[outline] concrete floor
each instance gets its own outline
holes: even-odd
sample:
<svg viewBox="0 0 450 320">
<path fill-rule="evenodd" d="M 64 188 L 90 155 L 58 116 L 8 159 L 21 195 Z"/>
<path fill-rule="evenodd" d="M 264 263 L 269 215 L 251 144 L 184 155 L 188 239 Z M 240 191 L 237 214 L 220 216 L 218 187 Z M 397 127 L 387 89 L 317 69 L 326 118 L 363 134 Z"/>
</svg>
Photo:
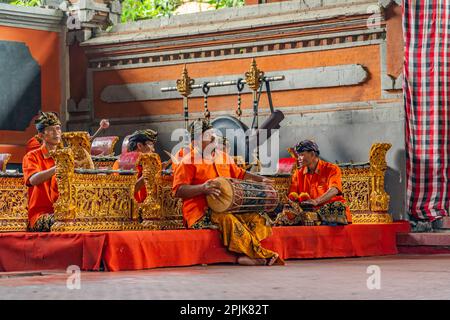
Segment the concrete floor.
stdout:
<svg viewBox="0 0 450 320">
<path fill-rule="evenodd" d="M 288 260 L 286 266 L 261 267 L 251 267 L 232 265 L 217 265 L 155 269 L 141 271 L 119 272 L 80 272 L 80 289 L 69 289 L 67 285 L 69 275 L 64 272 L 49 272 L 16 274 L 0 273 L 0 299 L 184 299 L 188 300 L 245 299 L 432 299 L 450 299 L 450 255 L 399 255 L 393 256 L 362 258 L 306 260 Z M 69 281 L 69 288 L 78 284 L 73 277 Z M 374 278 L 379 272 L 380 277 L 378 281 Z M 368 289 L 368 281 L 370 286 L 376 288 Z"/>
</svg>

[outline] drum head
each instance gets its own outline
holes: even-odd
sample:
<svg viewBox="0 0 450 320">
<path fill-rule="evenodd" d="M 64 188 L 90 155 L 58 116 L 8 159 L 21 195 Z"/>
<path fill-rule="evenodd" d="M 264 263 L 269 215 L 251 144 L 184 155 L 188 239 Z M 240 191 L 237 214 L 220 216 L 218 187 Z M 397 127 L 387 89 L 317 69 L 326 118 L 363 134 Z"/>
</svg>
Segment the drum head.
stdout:
<svg viewBox="0 0 450 320">
<path fill-rule="evenodd" d="M 209 208 L 213 211 L 219 213 L 227 212 L 232 205 L 233 201 L 233 191 L 232 186 L 230 181 L 225 178 L 220 177 L 213 180 L 216 181 L 220 184 L 221 195 L 218 197 L 216 197 L 209 195 L 206 196 L 207 203 Z"/>
</svg>

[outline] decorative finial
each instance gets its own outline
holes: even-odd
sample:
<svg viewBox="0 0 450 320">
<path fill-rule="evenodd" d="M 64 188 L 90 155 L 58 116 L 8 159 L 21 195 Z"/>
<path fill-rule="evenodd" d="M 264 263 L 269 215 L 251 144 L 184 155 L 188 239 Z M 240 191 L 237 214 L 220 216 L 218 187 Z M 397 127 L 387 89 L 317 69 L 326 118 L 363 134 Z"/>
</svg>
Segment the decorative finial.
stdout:
<svg viewBox="0 0 450 320">
<path fill-rule="evenodd" d="M 195 80 L 190 78 L 188 74 L 187 68 L 185 63 L 183 70 L 181 79 L 178 79 L 176 83 L 177 83 L 177 89 L 180 94 L 185 97 L 187 97 L 191 94 L 192 90 L 192 85 L 194 84 Z"/>
<path fill-rule="evenodd" d="M 245 76 L 247 84 L 253 91 L 257 91 L 259 88 L 261 84 L 261 82 L 264 76 L 264 72 L 258 69 L 256 62 L 257 61 L 253 58 L 252 60 L 251 67 L 249 71 L 245 73 Z"/>
</svg>

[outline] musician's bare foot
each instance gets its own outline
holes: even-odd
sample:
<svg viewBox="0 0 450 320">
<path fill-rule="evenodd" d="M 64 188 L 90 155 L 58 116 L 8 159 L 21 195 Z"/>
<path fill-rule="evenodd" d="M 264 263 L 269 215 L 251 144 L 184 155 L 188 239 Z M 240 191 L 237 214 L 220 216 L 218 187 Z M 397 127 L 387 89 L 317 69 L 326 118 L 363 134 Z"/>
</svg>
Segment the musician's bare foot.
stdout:
<svg viewBox="0 0 450 320">
<path fill-rule="evenodd" d="M 238 264 L 243 265 L 249 266 L 262 265 L 266 265 L 267 262 L 266 259 L 255 259 L 244 255 L 245 256 L 239 256 L 237 260 Z"/>
<path fill-rule="evenodd" d="M 271 258 L 267 259 L 267 265 L 270 266 L 274 264 L 277 260 L 280 257 L 278 256 L 280 255 L 276 254 Z"/>
</svg>

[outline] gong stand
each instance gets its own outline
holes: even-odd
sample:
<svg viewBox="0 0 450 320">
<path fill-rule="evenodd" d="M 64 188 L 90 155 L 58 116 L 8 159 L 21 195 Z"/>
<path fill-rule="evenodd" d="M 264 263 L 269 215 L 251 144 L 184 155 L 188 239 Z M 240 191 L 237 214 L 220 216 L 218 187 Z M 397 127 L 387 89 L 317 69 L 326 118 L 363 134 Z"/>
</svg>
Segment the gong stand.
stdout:
<svg viewBox="0 0 450 320">
<path fill-rule="evenodd" d="M 177 85 L 175 89 L 176 90 L 183 96 L 184 122 L 185 120 L 185 129 L 188 130 L 189 123 L 188 102 L 188 98 L 192 91 L 193 84 L 195 83 L 195 80 L 190 78 L 185 64 L 184 66 L 181 79 L 178 79 L 176 83 Z"/>
<path fill-rule="evenodd" d="M 241 105 L 242 103 L 241 93 L 244 88 L 244 83 L 242 78 L 239 78 L 236 85 L 238 93 L 237 96 L 238 96 L 238 100 L 236 114 L 239 120 L 241 119 L 242 113 Z"/>
<path fill-rule="evenodd" d="M 208 107 L 208 95 L 210 88 L 209 86 L 208 88 L 208 82 L 204 82 L 202 88 L 202 89 L 204 96 L 204 117 L 207 121 L 209 124 L 210 120 L 210 113 Z"/>
<path fill-rule="evenodd" d="M 188 99 L 193 90 L 202 89 L 204 96 L 204 115 L 210 117 L 210 113 L 208 109 L 208 100 L 209 89 L 215 87 L 236 86 L 238 91 L 238 109 L 235 111 L 239 119 L 242 115 L 241 102 L 241 94 L 246 83 L 253 92 L 253 121 L 252 128 L 257 129 L 258 127 L 258 107 L 260 98 L 262 91 L 262 82 L 265 83 L 267 92 L 269 97 L 269 102 L 272 113 L 273 110 L 272 100 L 270 94 L 270 88 L 269 83 L 273 81 L 281 81 L 286 78 L 283 76 L 274 76 L 268 77 L 264 76 L 264 72 L 258 69 L 255 59 L 252 59 L 251 67 L 249 71 L 245 73 L 245 79 L 240 78 L 236 80 L 217 82 L 205 82 L 202 84 L 194 84 L 195 80 L 189 77 L 186 65 L 184 66 L 181 78 L 176 81 L 176 87 L 165 87 L 161 88 L 161 92 L 167 92 L 178 91 L 183 98 L 183 106 L 184 112 L 185 128 L 188 129 L 189 114 L 188 107 Z"/>
<path fill-rule="evenodd" d="M 181 78 L 176 81 L 176 87 L 167 87 L 161 88 L 162 92 L 178 91 L 183 98 L 183 107 L 184 113 L 185 129 L 188 130 L 189 126 L 189 112 L 188 103 L 189 97 L 193 90 L 200 89 L 202 90 L 204 97 L 204 116 L 209 122 L 210 118 L 210 112 L 208 108 L 208 95 L 211 87 L 236 86 L 238 91 L 238 107 L 236 111 L 236 114 L 240 120 L 242 115 L 241 102 L 242 104 L 241 96 L 245 83 L 252 90 L 253 98 L 253 119 L 251 128 L 254 129 L 253 133 L 257 133 L 258 127 L 258 112 L 259 102 L 262 92 L 262 83 L 265 84 L 270 106 L 271 113 L 274 112 L 271 95 L 270 86 L 270 82 L 284 80 L 285 76 L 274 76 L 268 77 L 264 76 L 264 72 L 258 69 L 255 59 L 253 57 L 250 69 L 249 71 L 245 73 L 245 79 L 240 78 L 236 80 L 217 82 L 205 82 L 202 84 L 194 84 L 195 80 L 189 77 L 186 65 L 184 66 Z M 257 137 L 257 156 L 259 160 L 259 137 Z"/>
</svg>

